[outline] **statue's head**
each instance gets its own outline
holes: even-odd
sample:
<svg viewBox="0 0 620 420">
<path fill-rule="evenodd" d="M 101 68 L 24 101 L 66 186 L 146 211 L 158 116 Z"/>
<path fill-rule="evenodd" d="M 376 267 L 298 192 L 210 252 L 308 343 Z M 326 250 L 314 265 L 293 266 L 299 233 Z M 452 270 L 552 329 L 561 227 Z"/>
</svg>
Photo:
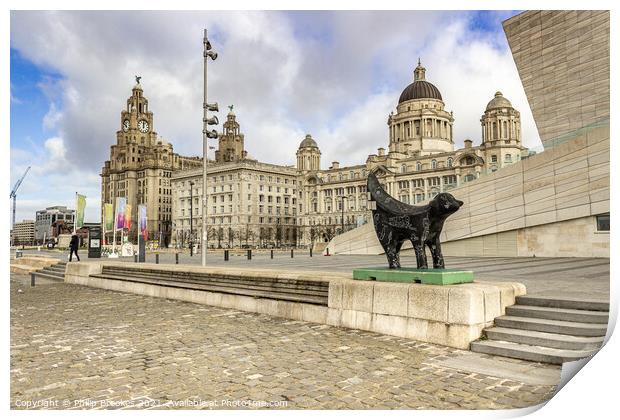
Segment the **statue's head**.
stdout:
<svg viewBox="0 0 620 420">
<path fill-rule="evenodd" d="M 440 193 L 431 200 L 429 204 L 435 213 L 443 215 L 449 215 L 455 212 L 464 204 L 463 201 L 458 200 L 453 197 L 450 193 Z"/>
</svg>

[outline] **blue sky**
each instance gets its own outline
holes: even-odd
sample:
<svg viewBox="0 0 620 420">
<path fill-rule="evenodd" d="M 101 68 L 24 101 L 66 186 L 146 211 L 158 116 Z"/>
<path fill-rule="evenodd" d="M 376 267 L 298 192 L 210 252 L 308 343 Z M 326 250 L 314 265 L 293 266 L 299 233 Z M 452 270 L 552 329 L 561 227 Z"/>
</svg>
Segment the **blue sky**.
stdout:
<svg viewBox="0 0 620 420">
<path fill-rule="evenodd" d="M 459 148 L 466 137 L 479 144 L 479 117 L 496 90 L 502 90 L 522 114 L 525 146 L 536 146 L 539 142 L 529 108 L 500 23 L 517 11 L 415 12 L 131 12 L 11 12 L 11 119 L 11 188 L 28 165 L 35 165 L 18 193 L 17 220 L 34 217 L 35 210 L 52 205 L 72 205 L 77 190 L 88 195 L 87 221 L 99 220 L 99 173 L 119 128 L 119 116 L 137 74 L 143 76 L 142 86 L 154 115 L 156 132 L 174 145 L 176 152 L 193 156 L 201 152 L 201 29 L 206 26 L 220 58 L 210 66 L 209 90 L 224 111 L 232 102 L 251 156 L 271 163 L 294 164 L 296 148 L 307 132 L 313 135 L 323 153 L 322 164 L 326 168 L 333 159 L 344 165 L 364 163 L 366 156 L 387 145 L 387 115 L 394 109 L 401 90 L 409 84 L 419 56 L 427 69 L 427 78 L 441 90 L 447 109 L 455 112 L 455 142 Z"/>
</svg>

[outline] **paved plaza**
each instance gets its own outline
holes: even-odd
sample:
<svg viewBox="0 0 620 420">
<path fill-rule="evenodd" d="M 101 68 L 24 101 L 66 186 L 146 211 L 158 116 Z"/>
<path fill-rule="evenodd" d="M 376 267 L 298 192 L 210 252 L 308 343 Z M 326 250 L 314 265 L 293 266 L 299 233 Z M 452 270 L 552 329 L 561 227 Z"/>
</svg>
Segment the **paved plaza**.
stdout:
<svg viewBox="0 0 620 420">
<path fill-rule="evenodd" d="M 560 374 L 560 367 L 485 355 L 368 332 L 276 318 L 264 315 L 67 284 L 40 281 L 35 288 L 28 287 L 28 276 L 11 275 L 11 408 L 73 409 L 94 408 L 207 408 L 227 409 L 242 408 L 335 409 L 394 408 L 437 409 L 493 409 L 526 407 L 544 402 L 552 396 Z"/>
<path fill-rule="evenodd" d="M 527 257 L 516 258 L 504 257 L 447 257 L 445 259 L 447 268 L 474 270 L 476 280 L 487 281 L 515 281 L 525 284 L 529 295 L 609 300 L 610 263 L 608 258 L 549 258 Z M 290 251 L 276 251 L 272 260 L 268 251 L 254 252 L 251 260 L 247 259 L 245 251 L 231 252 L 229 261 L 224 261 L 223 250 L 209 250 L 207 260 L 207 265 L 247 268 L 264 268 L 282 270 L 337 272 L 352 273 L 353 268 L 380 266 L 387 266 L 385 255 L 333 255 L 329 257 L 315 254 L 310 258 L 308 250 L 294 250 L 294 258 L 290 258 Z M 179 253 L 179 263 L 200 265 L 201 261 L 200 255 L 189 256 L 188 250 Z M 160 254 L 160 264 L 175 264 L 175 255 L 171 250 Z M 410 255 L 401 255 L 402 266 L 416 267 L 415 257 Z M 27 254 L 49 255 L 58 258 L 67 258 L 64 253 L 43 251 L 39 252 L 26 250 Z M 147 253 L 147 262 L 155 263 L 155 253 Z M 120 259 L 128 262 L 133 261 L 132 257 Z"/>
</svg>

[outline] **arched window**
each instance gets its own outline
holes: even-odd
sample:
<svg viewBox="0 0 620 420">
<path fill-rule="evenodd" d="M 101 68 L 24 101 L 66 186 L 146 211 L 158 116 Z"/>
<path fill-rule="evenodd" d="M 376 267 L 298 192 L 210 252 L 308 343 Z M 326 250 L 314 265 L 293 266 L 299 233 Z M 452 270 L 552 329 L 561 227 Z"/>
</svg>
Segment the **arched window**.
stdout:
<svg viewBox="0 0 620 420">
<path fill-rule="evenodd" d="M 417 162 L 416 165 L 416 169 L 417 171 L 421 171 L 422 170 L 422 166 L 420 162 Z"/>
<path fill-rule="evenodd" d="M 432 160 L 431 165 L 432 169 L 436 169 L 437 167 L 437 162 L 436 160 Z"/>
<path fill-rule="evenodd" d="M 453 159 L 452 158 L 448 158 L 447 161 L 447 165 L 448 167 L 452 167 L 453 163 Z"/>
<path fill-rule="evenodd" d="M 505 161 L 508 162 L 512 162 L 512 159 L 511 154 L 506 154 L 505 157 Z"/>
<path fill-rule="evenodd" d="M 404 173 L 406 172 L 406 168 L 407 169 L 405 164 L 402 164 L 401 167 L 401 172 Z"/>
</svg>

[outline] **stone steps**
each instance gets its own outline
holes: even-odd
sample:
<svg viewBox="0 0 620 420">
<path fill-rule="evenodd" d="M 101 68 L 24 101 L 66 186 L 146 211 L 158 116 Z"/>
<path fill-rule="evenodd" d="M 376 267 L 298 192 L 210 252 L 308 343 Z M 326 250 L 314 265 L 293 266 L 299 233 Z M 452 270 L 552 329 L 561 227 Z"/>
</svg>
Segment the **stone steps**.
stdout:
<svg viewBox="0 0 620 420">
<path fill-rule="evenodd" d="M 558 364 L 587 357 L 594 353 L 602 346 L 607 329 L 609 302 L 597 300 L 584 300 L 531 296 L 524 295 L 516 298 L 516 304 L 506 308 L 506 315 L 498 317 L 493 321 L 496 326 L 483 330 L 484 338 L 471 343 L 471 351 L 540 362 Z"/>
<path fill-rule="evenodd" d="M 53 280 L 57 281 L 64 282 L 66 266 L 66 262 L 60 262 L 56 264 L 37 270 L 31 273 L 35 275 L 35 279 L 38 277 L 45 278 L 49 280 Z"/>
<path fill-rule="evenodd" d="M 601 347 L 603 341 L 603 337 L 584 337 L 551 333 L 541 332 L 499 327 L 485 329 L 486 336 L 489 340 L 500 341 L 504 341 L 522 344 L 568 350 L 595 350 Z"/>
<path fill-rule="evenodd" d="M 583 300 L 563 298 L 558 298 L 522 295 L 516 298 L 516 304 L 530 306 L 539 306 L 543 307 L 582 310 L 593 311 L 602 311 L 609 312 L 609 301 L 593 300 Z"/>
<path fill-rule="evenodd" d="M 609 312 L 600 311 L 580 310 L 559 308 L 519 305 L 513 305 L 513 306 L 506 308 L 506 315 L 518 317 L 538 318 L 554 320 L 588 323 L 608 323 Z"/>
<path fill-rule="evenodd" d="M 576 322 L 552 320 L 537 318 L 532 318 L 508 316 L 501 316 L 495 319 L 495 325 L 501 327 L 529 330 L 569 335 L 593 337 L 605 335 L 607 328 L 607 324 L 580 323 Z"/>
<path fill-rule="evenodd" d="M 202 284 L 210 284 L 228 287 L 236 287 L 261 289 L 277 291 L 292 291 L 303 294 L 326 296 L 329 289 L 328 283 L 322 282 L 302 282 L 283 279 L 251 278 L 220 275 L 207 275 L 196 273 L 182 273 L 176 272 L 172 273 L 142 272 L 136 271 L 110 270 L 104 269 L 100 276 L 114 276 L 119 277 L 130 276 L 134 278 Z"/>
<path fill-rule="evenodd" d="M 115 267 L 104 267 L 102 274 L 94 274 L 89 277 L 156 285 L 212 292 L 281 300 L 327 306 L 329 286 L 328 282 L 290 279 L 280 279 L 226 275 L 184 272 L 150 269 Z"/>
<path fill-rule="evenodd" d="M 561 364 L 570 361 L 578 360 L 589 356 L 596 352 L 596 350 L 568 350 L 544 347 L 501 341 L 482 340 L 473 342 L 471 346 L 471 351 L 478 352 L 538 362 L 554 364 Z"/>
</svg>

